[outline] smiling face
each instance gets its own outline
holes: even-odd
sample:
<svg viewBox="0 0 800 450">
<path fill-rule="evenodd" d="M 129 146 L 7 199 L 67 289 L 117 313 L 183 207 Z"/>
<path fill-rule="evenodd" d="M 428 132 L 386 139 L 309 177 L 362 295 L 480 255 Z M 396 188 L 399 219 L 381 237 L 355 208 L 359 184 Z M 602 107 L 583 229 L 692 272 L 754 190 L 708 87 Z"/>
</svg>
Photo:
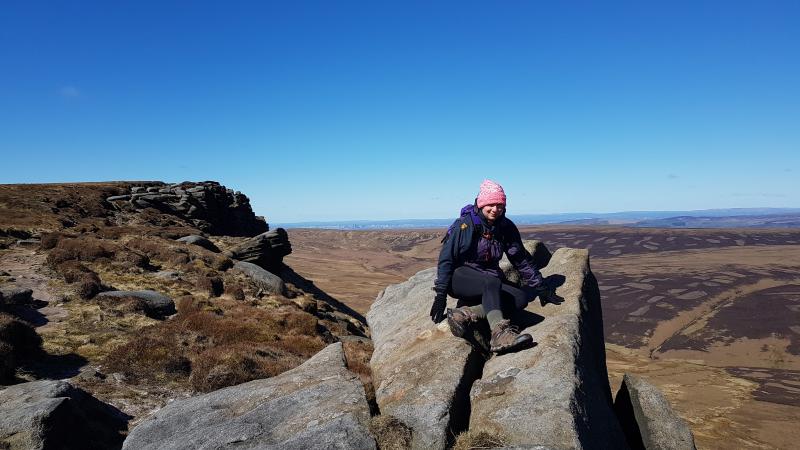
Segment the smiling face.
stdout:
<svg viewBox="0 0 800 450">
<path fill-rule="evenodd" d="M 502 216 L 505 211 L 505 204 L 499 203 L 489 204 L 482 207 L 481 210 L 482 213 L 489 223 L 489 224 L 493 224 L 495 220 Z"/>
</svg>

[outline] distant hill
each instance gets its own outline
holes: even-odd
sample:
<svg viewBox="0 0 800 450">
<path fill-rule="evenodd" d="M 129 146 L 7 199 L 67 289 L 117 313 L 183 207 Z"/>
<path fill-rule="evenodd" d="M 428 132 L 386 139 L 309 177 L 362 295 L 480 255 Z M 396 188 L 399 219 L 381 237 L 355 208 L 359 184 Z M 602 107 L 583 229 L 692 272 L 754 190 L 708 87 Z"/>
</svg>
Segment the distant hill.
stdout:
<svg viewBox="0 0 800 450">
<path fill-rule="evenodd" d="M 740 227 L 793 228 L 800 227 L 800 208 L 734 208 L 687 211 L 629 211 L 610 213 L 571 213 L 547 214 L 508 215 L 517 225 L 532 225 L 553 224 L 598 226 L 596 225 L 616 225 L 640 227 L 685 228 L 725 228 Z M 430 228 L 443 228 L 449 226 L 455 218 L 440 218 L 436 219 L 406 219 L 377 221 L 365 220 L 339 221 L 313 221 L 275 224 L 284 228 L 312 228 L 352 230 Z"/>
<path fill-rule="evenodd" d="M 632 226 L 641 227 L 672 228 L 751 228 L 755 227 L 764 228 L 796 228 L 800 227 L 800 214 L 785 214 L 754 216 L 699 217 L 687 216 L 681 216 L 662 219 L 639 221 Z"/>
</svg>

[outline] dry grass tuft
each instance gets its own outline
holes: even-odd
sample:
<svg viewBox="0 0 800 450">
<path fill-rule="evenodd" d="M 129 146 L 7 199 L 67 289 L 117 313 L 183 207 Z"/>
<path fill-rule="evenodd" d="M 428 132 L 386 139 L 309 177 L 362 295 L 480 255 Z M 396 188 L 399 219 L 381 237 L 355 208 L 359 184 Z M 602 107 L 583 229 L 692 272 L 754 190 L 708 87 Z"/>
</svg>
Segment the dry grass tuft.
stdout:
<svg viewBox="0 0 800 450">
<path fill-rule="evenodd" d="M 374 349 L 370 341 L 363 339 L 343 339 L 343 348 L 348 369 L 357 374 L 364 380 L 367 379 L 371 380 L 371 369 L 369 363 Z"/>
<path fill-rule="evenodd" d="M 95 299 L 95 301 L 103 312 L 109 314 L 114 317 L 121 317 L 127 314 L 139 314 L 146 315 L 147 305 L 145 301 L 139 298 L 131 296 L 121 297 L 108 297 L 100 296 Z"/>
<path fill-rule="evenodd" d="M 372 376 L 371 368 L 369 363 L 374 349 L 371 341 L 366 339 L 352 338 L 346 339 L 342 339 L 346 365 L 349 370 L 357 374 L 364 387 L 368 403 L 374 408 L 376 404 L 375 391 Z"/>
<path fill-rule="evenodd" d="M 150 264 L 149 257 L 138 252 L 127 250 L 117 251 L 114 257 L 115 261 L 125 267 L 131 268 L 135 267 L 142 268 L 148 268 Z"/>
<path fill-rule="evenodd" d="M 14 353 L 18 356 L 23 356 L 38 351 L 41 347 L 42 339 L 28 323 L 15 318 L 7 314 L 0 313 L 0 341 L 4 342 L 10 346 Z"/>
<path fill-rule="evenodd" d="M 462 450 L 485 449 L 497 448 L 507 446 L 502 436 L 484 431 L 467 431 L 458 435 L 455 443 L 452 448 L 452 450 Z"/>
<path fill-rule="evenodd" d="M 92 237 L 81 236 L 76 238 L 64 238 L 60 239 L 55 247 L 50 252 L 47 257 L 47 262 L 51 267 L 55 267 L 60 263 L 71 260 L 86 261 L 95 261 L 102 258 L 111 258 L 119 248 L 115 243 L 105 240 Z"/>
<path fill-rule="evenodd" d="M 405 450 L 411 448 L 412 430 L 406 425 L 394 416 L 388 415 L 379 415 L 374 417 L 370 420 L 369 429 L 375 438 L 379 449 L 384 450 Z"/>
<path fill-rule="evenodd" d="M 95 297 L 101 290 L 101 282 L 96 273 L 89 273 L 83 275 L 78 283 L 76 290 L 77 295 L 84 299 L 90 299 Z"/>
<path fill-rule="evenodd" d="M 86 274 L 94 274 L 94 272 L 78 261 L 74 260 L 70 260 L 58 264 L 55 268 L 56 272 L 62 275 L 64 279 L 67 283 L 74 283 L 82 279 Z"/>
<path fill-rule="evenodd" d="M 229 296 L 235 300 L 243 301 L 246 297 L 244 290 L 240 285 L 233 285 L 227 284 L 225 287 L 224 294 Z"/>
<path fill-rule="evenodd" d="M 155 260 L 175 266 L 182 264 L 190 260 L 187 250 L 176 246 L 171 241 L 158 237 L 151 236 L 149 237 L 136 237 L 127 241 L 126 246 L 130 249 L 135 250 L 145 255 L 149 258 Z"/>
<path fill-rule="evenodd" d="M 195 285 L 196 289 L 210 297 L 218 297 L 222 294 L 224 290 L 223 281 L 220 277 L 214 276 L 201 276 L 200 278 L 199 276 Z"/>
<path fill-rule="evenodd" d="M 58 243 L 64 236 L 62 233 L 56 232 L 50 233 L 44 233 L 41 235 L 40 248 L 44 250 L 48 250 L 54 248 Z"/>
<path fill-rule="evenodd" d="M 100 278 L 95 272 L 76 260 L 70 260 L 59 263 L 55 268 L 56 272 L 62 275 L 65 281 L 70 284 L 77 283 L 75 293 L 83 299 L 89 299 L 94 297 L 100 292 L 102 285 Z"/>
<path fill-rule="evenodd" d="M 257 379 L 273 377 L 302 363 L 302 358 L 287 356 L 278 357 L 274 352 L 255 350 L 238 346 L 233 348 L 222 349 L 218 348 L 211 348 L 198 355 L 193 366 L 190 381 L 193 388 L 201 392 L 207 392 Z"/>
<path fill-rule="evenodd" d="M 122 372 L 134 381 L 144 378 L 160 381 L 166 379 L 175 380 L 187 376 L 190 369 L 190 364 L 184 356 L 175 352 L 175 344 L 172 340 L 173 336 L 167 335 L 156 335 L 146 334 L 146 335 L 132 339 L 116 351 L 111 353 L 106 360 L 107 367 L 113 371 Z M 189 370 L 184 372 L 175 370 L 176 367 L 181 367 L 189 365 Z"/>
<path fill-rule="evenodd" d="M 226 271 L 231 268 L 234 264 L 232 259 L 221 255 L 214 255 L 209 258 L 208 265 L 212 268 L 216 270 L 222 271 Z"/>
<path fill-rule="evenodd" d="M 308 335 L 301 335 L 292 334 L 284 336 L 278 336 L 276 340 L 272 346 L 283 350 L 288 353 L 311 356 L 323 349 L 326 345 L 318 336 Z"/>
</svg>

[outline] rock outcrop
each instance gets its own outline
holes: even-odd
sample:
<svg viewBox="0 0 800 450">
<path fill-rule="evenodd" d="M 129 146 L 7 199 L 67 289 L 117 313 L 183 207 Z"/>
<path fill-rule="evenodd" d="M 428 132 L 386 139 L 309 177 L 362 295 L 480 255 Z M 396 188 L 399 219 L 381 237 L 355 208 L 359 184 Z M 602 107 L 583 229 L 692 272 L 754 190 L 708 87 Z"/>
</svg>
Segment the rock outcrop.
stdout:
<svg viewBox="0 0 800 450">
<path fill-rule="evenodd" d="M 370 414 L 363 387 L 356 375 L 346 369 L 341 342 L 330 345 L 298 367 L 272 378 L 254 381 L 183 400 L 174 401 L 134 428 L 124 443 L 123 449 L 156 449 L 160 450 L 210 448 L 353 449 L 375 449 L 375 441 L 368 431 Z"/>
<path fill-rule="evenodd" d="M 482 377 L 472 387 L 470 395 L 471 405 L 470 430 L 502 435 L 510 445 L 543 445 L 556 449 L 597 448 L 625 448 L 626 441 L 613 410 L 606 365 L 599 289 L 589 266 L 588 250 L 560 249 L 553 254 L 549 265 L 541 271 L 545 277 L 565 278 L 556 293 L 564 299 L 562 305 L 542 305 L 532 301 L 517 322 L 530 325 L 522 331 L 531 334 L 537 345 L 530 349 L 493 357 L 484 366 Z"/>
<path fill-rule="evenodd" d="M 406 282 L 389 287 L 378 296 L 367 316 L 375 348 L 371 362 L 377 402 L 382 414 L 391 414 L 413 429 L 413 448 L 444 449 L 454 434 L 468 429 L 472 432 L 485 431 L 503 438 L 507 445 L 528 447 L 538 445 L 556 449 L 593 448 L 626 448 L 625 438 L 614 414 L 606 367 L 599 290 L 589 267 L 588 252 L 584 250 L 561 249 L 554 254 L 543 274 L 562 283 L 557 292 L 565 301 L 559 305 L 533 303 L 513 320 L 533 336 L 537 344 L 533 348 L 491 358 L 484 364 L 482 353 L 462 339 L 453 337 L 445 323 L 434 327 L 429 317 L 435 269 L 421 271 Z M 550 255 L 541 244 L 527 243 L 539 262 L 544 265 Z"/>
<path fill-rule="evenodd" d="M 136 306 L 142 310 L 147 316 L 158 319 L 162 319 L 170 315 L 175 314 L 176 310 L 174 301 L 166 295 L 150 290 L 137 290 L 135 291 L 113 291 L 101 292 L 96 296 L 96 300 L 101 301 L 128 300 L 136 302 Z"/>
<path fill-rule="evenodd" d="M 428 269 L 418 273 L 403 283 L 389 286 L 376 298 L 367 315 L 375 349 L 370 362 L 377 403 L 382 414 L 394 416 L 413 430 L 412 448 L 442 449 L 452 442 L 454 435 L 466 426 L 469 405 L 466 401 L 470 384 L 480 373 L 482 361 L 479 355 L 468 342 L 452 335 L 444 321 L 436 328 L 431 322 L 429 315 L 436 269 Z M 451 307 L 456 303 L 450 298 Z"/>
<path fill-rule="evenodd" d="M 280 295 L 285 295 L 286 289 L 284 281 L 278 276 L 257 265 L 248 262 L 238 261 L 233 265 L 233 270 L 239 271 L 247 276 L 261 289 L 268 293 Z"/>
<path fill-rule="evenodd" d="M 287 233 L 282 227 L 275 230 L 260 234 L 247 240 L 235 247 L 225 252 L 225 255 L 233 259 L 258 265 L 272 272 L 276 272 L 280 270 L 283 257 L 291 254 L 291 247 Z"/>
<path fill-rule="evenodd" d="M 99 401 L 84 391 L 74 387 L 65 381 L 43 380 L 13 385 L 0 391 L 0 448 L 24 450 L 57 448 L 70 450 L 119 448 L 122 441 L 122 431 L 126 429 L 127 417 L 114 408 Z"/>
<path fill-rule="evenodd" d="M 685 421 L 675 414 L 663 394 L 654 386 L 647 382 L 643 378 L 629 374 L 625 374 L 620 388 L 615 399 L 614 407 L 629 443 L 632 449 L 695 450 L 695 446 L 693 436 Z"/>
<path fill-rule="evenodd" d="M 177 216 L 192 224 L 203 232 L 215 235 L 244 236 L 253 236 L 268 231 L 268 226 L 263 217 L 254 216 L 249 200 L 244 194 L 228 189 L 215 181 L 196 182 L 185 182 L 177 184 L 150 186 L 133 186 L 129 194 L 109 197 L 105 200 L 119 208 L 130 207 L 137 209 L 153 208 L 165 213 Z"/>
<path fill-rule="evenodd" d="M 0 288 L 0 306 L 7 305 L 27 305 L 31 304 L 33 299 L 32 297 L 33 291 L 30 289 L 20 288 L 12 286 L 7 287 Z"/>
</svg>

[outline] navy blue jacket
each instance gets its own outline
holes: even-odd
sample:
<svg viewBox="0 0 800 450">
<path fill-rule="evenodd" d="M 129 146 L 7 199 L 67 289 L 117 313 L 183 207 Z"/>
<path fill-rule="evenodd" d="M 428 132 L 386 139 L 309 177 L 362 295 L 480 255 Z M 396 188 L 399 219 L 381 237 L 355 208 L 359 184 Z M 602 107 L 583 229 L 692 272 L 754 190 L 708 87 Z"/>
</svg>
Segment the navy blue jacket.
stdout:
<svg viewBox="0 0 800 450">
<path fill-rule="evenodd" d="M 447 293 L 451 291 L 451 280 L 455 269 L 467 263 L 480 264 L 477 260 L 477 247 L 481 237 L 474 234 L 483 234 L 488 226 L 477 208 L 470 204 L 462 210 L 462 216 L 452 224 L 444 241 L 439 257 L 437 275 L 434 288 L 437 293 Z M 531 255 L 523 246 L 520 234 L 515 224 L 507 217 L 503 216 L 496 220 L 493 229 L 492 239 L 496 240 L 514 267 L 520 273 L 522 286 L 530 288 L 537 288 L 543 281 L 542 276 L 538 269 L 533 262 Z M 482 223 L 477 223 L 476 217 L 480 217 Z M 497 269 L 496 273 L 502 278 L 502 273 Z"/>
</svg>

